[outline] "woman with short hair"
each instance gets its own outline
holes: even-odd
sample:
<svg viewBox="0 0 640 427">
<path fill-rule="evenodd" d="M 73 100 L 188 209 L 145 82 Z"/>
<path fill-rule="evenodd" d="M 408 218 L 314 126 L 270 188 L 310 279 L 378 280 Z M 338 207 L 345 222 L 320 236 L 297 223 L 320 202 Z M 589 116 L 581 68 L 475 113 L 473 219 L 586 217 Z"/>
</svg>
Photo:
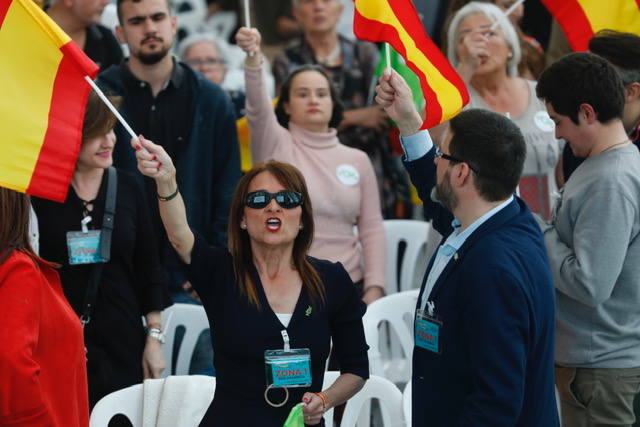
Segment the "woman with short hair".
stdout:
<svg viewBox="0 0 640 427">
<path fill-rule="evenodd" d="M 551 195 L 557 190 L 555 172 L 561 150 L 560 144 L 555 138 L 555 127 L 546 110 L 545 106 L 537 97 L 535 92 L 536 82 L 517 77 L 517 70 L 521 55 L 520 45 L 516 31 L 508 19 L 504 19 L 504 13 L 495 5 L 482 2 L 471 2 L 456 12 L 452 19 L 448 32 L 447 57 L 467 84 L 470 96 L 470 101 L 466 108 L 481 108 L 507 115 L 517 124 L 523 134 L 527 147 L 527 155 L 521 180 L 519 186 L 520 195 L 527 203 L 532 211 L 541 215 L 546 219 L 550 218 L 552 201 Z M 497 22 L 496 29 L 491 28 Z"/>
</svg>

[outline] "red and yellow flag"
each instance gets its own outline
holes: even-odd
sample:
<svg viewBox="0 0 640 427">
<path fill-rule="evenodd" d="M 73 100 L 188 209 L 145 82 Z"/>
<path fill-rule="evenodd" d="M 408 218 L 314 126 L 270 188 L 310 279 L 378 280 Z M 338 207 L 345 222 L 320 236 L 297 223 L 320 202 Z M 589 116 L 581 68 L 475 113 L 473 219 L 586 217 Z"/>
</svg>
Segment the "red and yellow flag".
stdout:
<svg viewBox="0 0 640 427">
<path fill-rule="evenodd" d="M 387 42 L 399 53 L 403 56 L 407 64 L 419 78 L 422 91 L 426 101 L 426 119 L 422 126 L 423 129 L 432 127 L 450 119 L 459 113 L 469 99 L 465 84 L 438 48 L 427 36 L 413 4 L 410 0 L 355 0 L 354 31 L 358 39 L 376 42 Z"/>
<path fill-rule="evenodd" d="M 83 119 L 90 86 L 83 80 L 84 76 L 95 77 L 99 69 L 60 28 L 31 0 L 0 0 L 0 186 L 61 202 L 65 200 L 80 148 Z"/>
<path fill-rule="evenodd" d="M 640 0 L 542 0 L 542 2 L 557 21 L 564 31 L 570 45 L 574 51 L 588 51 L 588 43 L 596 31 L 607 29 L 636 34 L 640 35 Z"/>
</svg>

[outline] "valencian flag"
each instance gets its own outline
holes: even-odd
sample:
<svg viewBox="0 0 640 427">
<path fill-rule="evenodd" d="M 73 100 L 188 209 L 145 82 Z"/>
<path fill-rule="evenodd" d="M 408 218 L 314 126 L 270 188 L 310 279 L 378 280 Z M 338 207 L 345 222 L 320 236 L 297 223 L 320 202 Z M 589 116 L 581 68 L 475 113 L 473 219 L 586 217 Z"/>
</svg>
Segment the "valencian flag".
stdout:
<svg viewBox="0 0 640 427">
<path fill-rule="evenodd" d="M 588 51 L 588 42 L 597 31 L 608 29 L 640 35 L 640 0 L 542 0 L 542 2 L 557 21 L 564 31 L 570 45 L 574 51 Z"/>
<path fill-rule="evenodd" d="M 65 200 L 80 147 L 83 118 L 90 87 L 84 79 L 84 75 L 94 78 L 99 68 L 79 48 L 32 0 L 0 0 L 0 186 L 61 202 Z"/>
<path fill-rule="evenodd" d="M 407 64 L 419 78 L 420 84 L 426 103 L 426 119 L 422 126 L 423 129 L 432 127 L 450 119 L 460 112 L 469 99 L 465 84 L 441 52 L 427 36 L 411 0 L 354 0 L 355 5 L 354 22 L 354 32 L 359 39 L 375 42 L 387 42 L 399 53 L 403 56 Z"/>
</svg>

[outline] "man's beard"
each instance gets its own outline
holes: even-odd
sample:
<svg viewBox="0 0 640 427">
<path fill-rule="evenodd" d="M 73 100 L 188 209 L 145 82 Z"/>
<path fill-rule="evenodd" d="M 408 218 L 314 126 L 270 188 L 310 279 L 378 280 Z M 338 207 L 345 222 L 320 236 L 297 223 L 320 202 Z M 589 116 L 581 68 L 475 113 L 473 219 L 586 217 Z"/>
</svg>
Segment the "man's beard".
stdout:
<svg viewBox="0 0 640 427">
<path fill-rule="evenodd" d="M 169 53 L 170 47 L 168 46 L 164 46 L 159 50 L 154 52 L 148 53 L 140 52 L 138 55 L 138 60 L 142 63 L 146 65 L 153 65 L 159 62 Z"/>
<path fill-rule="evenodd" d="M 436 201 L 442 204 L 445 208 L 451 212 L 457 207 L 458 203 L 458 199 L 454 192 L 452 187 L 450 183 L 450 172 L 447 170 L 444 175 L 440 183 L 436 183 L 435 190 L 434 194 L 437 199 Z"/>
</svg>

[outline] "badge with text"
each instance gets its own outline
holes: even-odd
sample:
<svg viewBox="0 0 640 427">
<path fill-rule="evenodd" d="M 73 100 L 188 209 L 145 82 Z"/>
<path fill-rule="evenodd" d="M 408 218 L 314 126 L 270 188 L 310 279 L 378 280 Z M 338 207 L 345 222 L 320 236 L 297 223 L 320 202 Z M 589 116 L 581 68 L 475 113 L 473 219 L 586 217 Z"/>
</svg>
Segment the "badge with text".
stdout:
<svg viewBox="0 0 640 427">
<path fill-rule="evenodd" d="M 424 310 L 418 309 L 416 314 L 415 327 L 415 344 L 419 347 L 438 354 L 442 353 L 439 337 L 442 324 L 443 323 L 433 316 L 431 316 Z"/>
<path fill-rule="evenodd" d="M 310 359 L 310 349 L 291 349 L 289 350 L 269 350 L 265 351 L 265 363 L 267 382 L 267 386 L 274 387 L 309 387 L 312 383 Z"/>
<path fill-rule="evenodd" d="M 81 231 L 69 232 L 66 234 L 68 250 L 69 261 L 69 265 L 88 264 L 106 262 L 100 255 L 100 250 L 101 230 L 89 230 L 85 232 Z"/>
<path fill-rule="evenodd" d="M 359 173 L 357 169 L 353 166 L 348 164 L 340 164 L 336 170 L 336 175 L 338 179 L 343 185 L 350 186 L 354 186 L 358 184 L 360 179 Z"/>
</svg>

